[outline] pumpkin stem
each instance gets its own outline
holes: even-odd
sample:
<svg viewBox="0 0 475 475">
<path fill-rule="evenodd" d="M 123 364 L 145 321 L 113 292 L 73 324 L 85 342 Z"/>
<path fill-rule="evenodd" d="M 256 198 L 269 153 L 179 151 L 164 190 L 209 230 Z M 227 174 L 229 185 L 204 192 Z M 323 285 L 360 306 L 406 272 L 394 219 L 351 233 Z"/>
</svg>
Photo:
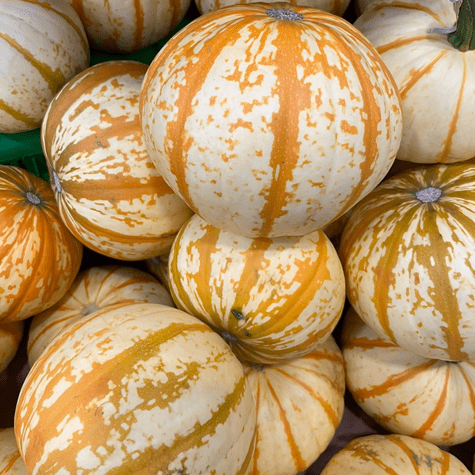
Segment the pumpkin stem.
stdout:
<svg viewBox="0 0 475 475">
<path fill-rule="evenodd" d="M 54 185 L 56 189 L 57 192 L 60 193 L 62 192 L 62 188 L 61 185 L 60 180 L 57 174 L 54 170 L 51 170 L 51 172 L 53 179 Z"/>
<path fill-rule="evenodd" d="M 457 19 L 455 30 L 447 35 L 447 39 L 454 47 L 462 52 L 464 52 L 475 49 L 475 0 L 461 0 L 460 9 L 458 10 Z"/>
<path fill-rule="evenodd" d="M 415 195 L 417 199 L 423 203 L 430 203 L 434 202 L 438 200 L 442 194 L 442 190 L 438 188 L 432 187 L 427 187 L 416 192 Z"/>
<path fill-rule="evenodd" d="M 29 192 L 26 193 L 26 197 L 29 202 L 33 204 L 37 205 L 41 203 L 41 199 L 35 194 L 29 191 Z"/>
<path fill-rule="evenodd" d="M 295 11 L 283 8 L 270 8 L 266 10 L 266 14 L 269 16 L 279 20 L 296 21 L 303 19 L 303 15 Z"/>
</svg>

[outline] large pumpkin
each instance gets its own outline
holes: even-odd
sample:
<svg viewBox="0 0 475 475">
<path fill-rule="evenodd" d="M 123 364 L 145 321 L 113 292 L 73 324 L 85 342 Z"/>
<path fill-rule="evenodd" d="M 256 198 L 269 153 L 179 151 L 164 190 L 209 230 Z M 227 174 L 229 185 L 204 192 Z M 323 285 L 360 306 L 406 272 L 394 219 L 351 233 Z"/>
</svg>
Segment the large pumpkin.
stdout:
<svg viewBox="0 0 475 475">
<path fill-rule="evenodd" d="M 447 165 L 440 164 L 407 170 L 385 180 L 352 210 L 341 236 L 339 254 L 345 271 L 348 299 L 358 314 L 373 330 L 400 346 L 422 356 L 454 361 L 475 360 L 475 326 L 474 311 L 475 275 L 475 165 L 469 163 Z"/>
<path fill-rule="evenodd" d="M 133 303 L 150 302 L 173 306 L 173 301 L 168 291 L 150 274 L 134 267 L 118 265 L 105 265 L 86 269 L 79 273 L 71 286 L 63 297 L 56 304 L 33 317 L 29 325 L 27 351 L 29 364 L 32 366 L 49 343 L 58 335 L 82 318 L 103 308 L 118 305 L 128 305 Z"/>
<path fill-rule="evenodd" d="M 351 307 L 346 315 L 341 347 L 345 363 L 347 386 L 357 404 L 386 430 L 426 440 L 440 446 L 450 446 L 466 442 L 475 436 L 475 408 L 474 404 L 475 384 L 475 361 L 450 362 L 437 359 L 428 359 L 403 349 L 386 339 L 379 336 L 357 316 Z"/>
<path fill-rule="evenodd" d="M 287 3 L 254 3 L 226 7 L 200 16 L 177 33 L 155 57 L 146 74 L 140 100 L 140 111 L 145 143 L 152 159 L 168 184 L 199 215 L 214 226 L 250 237 L 271 237 L 307 234 L 321 228 L 348 210 L 380 182 L 394 161 L 401 135 L 400 100 L 393 80 L 374 48 L 352 25 L 342 18 L 310 7 L 294 6 Z"/>
<path fill-rule="evenodd" d="M 254 365 L 244 364 L 244 370 L 254 396 L 257 415 L 257 439 L 250 475 L 284 475 L 295 474 L 306 469 L 320 456 L 330 443 L 343 417 L 345 385 L 344 367 L 341 353 L 333 337 L 329 338 L 308 355 L 274 365 Z"/>
<path fill-rule="evenodd" d="M 0 164 L 0 321 L 13 321 L 25 319 L 55 304 L 67 291 L 78 273 L 81 264 L 83 247 L 81 243 L 72 235 L 62 221 L 59 210 L 49 183 L 27 171 L 17 167 Z"/>
<path fill-rule="evenodd" d="M 397 155 L 398 159 L 421 163 L 451 163 L 465 160 L 475 156 L 475 127 L 473 119 L 473 110 L 475 106 L 475 60 L 474 51 L 463 51 L 461 47 L 451 44 L 446 33 L 439 30 L 453 27 L 457 19 L 453 2 L 446 0 L 373 0 L 354 24 L 374 45 L 391 72 L 398 86 L 402 101 L 403 119 L 403 132 L 400 148 Z M 464 21 L 473 22 L 473 12 L 468 12 Z M 465 40 L 469 40 L 472 36 L 467 32 Z"/>
<path fill-rule="evenodd" d="M 138 102 L 142 81 L 148 65 L 135 61 L 119 60 L 96 64 L 71 79 L 49 105 L 41 130 L 42 146 L 51 176 L 51 181 L 63 220 L 74 235 L 89 248 L 99 253 L 118 259 L 135 261 L 158 255 L 169 250 L 175 234 L 192 212 L 168 186 L 157 171 L 150 159 L 143 143 L 138 113 Z"/>
<path fill-rule="evenodd" d="M 67 0 L 74 8 L 78 14 L 86 30 L 89 42 L 93 49 L 111 52 L 132 52 L 146 47 L 156 43 L 172 32 L 184 17 L 191 4 L 191 0 L 110 0 L 106 2 L 98 0 Z"/>
<path fill-rule="evenodd" d="M 57 337 L 34 364 L 23 383 L 16 407 L 14 428 L 20 453 L 30 474 L 62 473 L 79 474 L 140 474 L 247 475 L 254 448 L 256 419 L 253 397 L 241 365 L 224 340 L 201 321 L 175 308 L 159 304 L 145 303 L 104 309 L 81 320 Z"/>
<path fill-rule="evenodd" d="M 345 300 L 345 287 L 343 270 L 338 256 L 330 240 L 320 231 L 298 237 L 266 238 L 249 238 L 216 228 L 195 214 L 181 229 L 174 242 L 169 257 L 170 290 L 176 306 L 198 317 L 210 325 L 226 339 L 241 360 L 259 363 L 274 363 L 304 355 L 328 338 L 340 318 Z"/>
<path fill-rule="evenodd" d="M 17 133 L 39 128 L 49 103 L 62 86 L 72 77 L 89 66 L 89 45 L 84 28 L 79 17 L 72 7 L 62 0 L 0 0 L 0 126 L 0 133 Z"/>
<path fill-rule="evenodd" d="M 429 442 L 404 435 L 396 434 L 381 435 L 375 434 L 354 439 L 335 454 L 322 471 L 320 475 L 341 475 L 346 473 L 356 475 L 472 475 L 467 468 L 457 457 Z"/>
</svg>

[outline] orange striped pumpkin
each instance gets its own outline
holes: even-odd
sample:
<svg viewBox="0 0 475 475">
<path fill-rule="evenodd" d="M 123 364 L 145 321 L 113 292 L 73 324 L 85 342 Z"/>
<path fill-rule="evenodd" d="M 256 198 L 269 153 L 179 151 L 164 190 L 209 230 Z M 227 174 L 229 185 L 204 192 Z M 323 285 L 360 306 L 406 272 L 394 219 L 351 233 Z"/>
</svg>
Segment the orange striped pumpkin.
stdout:
<svg viewBox="0 0 475 475">
<path fill-rule="evenodd" d="M 67 81 L 89 65 L 89 46 L 85 31 L 78 15 L 70 5 L 60 0 L 0 0 L 0 78 L 0 133 L 14 133 L 23 132 L 39 128 L 47 107 L 54 96 Z"/>
<path fill-rule="evenodd" d="M 193 314 L 207 323 L 226 339 L 241 360 L 257 363 L 275 363 L 307 354 L 330 335 L 340 318 L 345 300 L 345 286 L 343 270 L 335 248 L 323 232 L 319 230 L 305 236 L 274 238 L 249 238 L 216 228 L 195 214 L 183 226 L 175 239 L 169 257 L 170 291 L 177 307 Z"/>
<path fill-rule="evenodd" d="M 289 0 L 288 3 L 294 5 L 305 6 L 322 10 L 342 17 L 350 4 L 350 0 Z M 208 12 L 216 10 L 223 7 L 238 4 L 252 3 L 248 0 L 194 0 L 200 14 L 208 13 Z"/>
<path fill-rule="evenodd" d="M 400 148 L 397 155 L 398 159 L 421 163 L 450 163 L 462 161 L 475 156 L 475 127 L 472 119 L 473 107 L 473 83 L 475 79 L 475 65 L 472 52 L 462 52 L 447 41 L 447 34 L 436 30 L 453 27 L 456 21 L 454 3 L 447 0 L 379 0 L 371 2 L 354 24 L 374 45 L 395 79 L 401 96 L 403 116 L 403 130 Z"/>
<path fill-rule="evenodd" d="M 386 339 L 379 336 L 357 316 L 351 307 L 345 317 L 341 347 L 345 363 L 347 386 L 357 404 L 386 430 L 426 440 L 440 446 L 450 446 L 466 442 L 475 436 L 475 408 L 474 404 L 475 384 L 475 361 L 464 361 L 456 363 L 437 359 L 428 359 L 403 349 Z"/>
<path fill-rule="evenodd" d="M 24 320 L 0 323 L 0 372 L 6 369 L 9 364 L 15 356 L 18 350 L 21 341 L 23 337 L 25 327 Z"/>
<path fill-rule="evenodd" d="M 307 234 L 321 228 L 348 210 L 380 182 L 391 166 L 399 146 L 401 127 L 400 100 L 393 79 L 371 44 L 349 23 L 341 17 L 313 8 L 280 3 L 254 3 L 224 7 L 200 16 L 177 33 L 155 57 L 146 74 L 139 105 L 145 142 L 152 159 L 168 184 L 200 216 L 214 226 L 250 237 L 271 237 Z"/>
<path fill-rule="evenodd" d="M 49 183 L 27 171 L 15 166 L 0 165 L 0 322 L 23 320 L 54 305 L 67 291 L 78 273 L 81 264 L 83 248 L 81 244 L 69 231 L 62 221 L 59 210 Z"/>
<path fill-rule="evenodd" d="M 375 331 L 399 346 L 425 357 L 456 361 L 475 359 L 475 321 L 473 317 L 473 296 L 475 292 L 475 165 L 468 163 L 447 165 L 440 164 L 407 170 L 385 180 L 352 210 L 341 236 L 339 251 L 346 278 L 348 300 L 362 319 Z"/>
<path fill-rule="evenodd" d="M 322 471 L 320 475 L 341 475 L 347 473 L 355 475 L 471 475 L 471 473 L 463 463 L 454 455 L 429 442 L 399 434 L 390 434 L 386 435 L 374 434 L 355 438 L 334 455 Z"/>
<path fill-rule="evenodd" d="M 71 286 L 61 300 L 51 307 L 33 317 L 29 326 L 27 349 L 27 356 L 31 367 L 50 342 L 57 336 L 82 318 L 103 308 L 118 305 L 128 305 L 133 303 L 150 302 L 173 306 L 173 301 L 168 291 L 150 274 L 134 267 L 118 265 L 105 265 L 86 269 L 80 272 Z"/>
<path fill-rule="evenodd" d="M 203 322 L 175 308 L 154 303 L 141 303 L 101 310 L 81 320 L 57 337 L 42 354 L 28 374 L 21 389 L 17 404 L 14 423 L 16 439 L 20 453 L 30 474 L 62 473 L 140 474 L 186 474 L 247 475 L 254 448 L 256 420 L 253 397 L 241 364 L 224 341 Z"/>
<path fill-rule="evenodd" d="M 87 33 L 88 39 L 92 48 L 108 52 L 125 53 L 139 50 L 158 42 L 172 32 L 178 25 L 184 17 L 191 4 L 191 0 L 110 0 L 106 2 L 95 0 L 68 0 L 80 17 Z"/>
<path fill-rule="evenodd" d="M 244 364 L 244 370 L 253 393 L 256 404 L 257 420 L 257 440 L 250 475 L 284 475 L 295 474 L 308 468 L 329 445 L 343 417 L 345 384 L 344 368 L 341 352 L 332 336 L 307 355 L 274 365 L 254 365 Z"/>
<path fill-rule="evenodd" d="M 157 171 L 149 157 L 143 142 L 138 113 L 138 102 L 140 89 L 147 65 L 139 62 L 127 60 L 121 61 L 116 60 L 98 64 L 87 69 L 69 81 L 48 107 L 41 130 L 42 145 L 62 219 L 74 235 L 90 249 L 116 259 L 136 261 L 155 256 L 168 251 L 176 233 L 192 212 L 168 186 Z"/>
<path fill-rule="evenodd" d="M 13 427 L 8 427 L 0 429 L 0 473 L 3 475 L 28 475 L 26 468 L 18 450 Z"/>
</svg>

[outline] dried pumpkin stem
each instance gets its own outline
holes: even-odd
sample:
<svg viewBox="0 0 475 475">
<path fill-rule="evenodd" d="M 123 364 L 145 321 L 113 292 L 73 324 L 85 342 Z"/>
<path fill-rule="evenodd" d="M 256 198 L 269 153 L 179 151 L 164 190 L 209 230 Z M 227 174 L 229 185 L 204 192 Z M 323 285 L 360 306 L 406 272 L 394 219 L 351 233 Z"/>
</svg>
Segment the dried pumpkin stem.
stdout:
<svg viewBox="0 0 475 475">
<path fill-rule="evenodd" d="M 281 8 L 270 8 L 266 10 L 266 14 L 269 16 L 279 20 L 296 21 L 303 19 L 303 15 L 295 11 L 289 9 Z"/>
<path fill-rule="evenodd" d="M 434 202 L 438 200 L 442 194 L 442 190 L 438 188 L 432 187 L 427 187 L 416 192 L 415 195 L 417 199 L 423 203 L 430 203 Z"/>
<path fill-rule="evenodd" d="M 41 203 L 41 199 L 35 194 L 29 191 L 29 192 L 26 193 L 26 197 L 29 202 L 33 204 L 37 205 Z"/>
<path fill-rule="evenodd" d="M 447 35 L 447 39 L 454 47 L 462 52 L 464 52 L 475 49 L 475 0 L 462 0 L 458 13 L 457 23 L 454 31 Z"/>
</svg>

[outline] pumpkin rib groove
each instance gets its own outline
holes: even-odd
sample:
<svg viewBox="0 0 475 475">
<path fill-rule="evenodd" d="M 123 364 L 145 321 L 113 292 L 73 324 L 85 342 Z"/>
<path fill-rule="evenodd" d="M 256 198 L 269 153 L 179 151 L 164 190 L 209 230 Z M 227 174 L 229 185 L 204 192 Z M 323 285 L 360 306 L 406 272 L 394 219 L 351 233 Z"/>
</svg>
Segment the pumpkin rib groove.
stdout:
<svg viewBox="0 0 475 475">
<path fill-rule="evenodd" d="M 375 11 L 383 9 L 388 7 L 393 8 L 398 8 L 405 9 L 416 10 L 431 16 L 440 24 L 444 24 L 443 23 L 439 15 L 431 9 L 420 4 L 401 1 L 396 1 L 392 2 L 378 2 L 371 6 Z"/>
</svg>

